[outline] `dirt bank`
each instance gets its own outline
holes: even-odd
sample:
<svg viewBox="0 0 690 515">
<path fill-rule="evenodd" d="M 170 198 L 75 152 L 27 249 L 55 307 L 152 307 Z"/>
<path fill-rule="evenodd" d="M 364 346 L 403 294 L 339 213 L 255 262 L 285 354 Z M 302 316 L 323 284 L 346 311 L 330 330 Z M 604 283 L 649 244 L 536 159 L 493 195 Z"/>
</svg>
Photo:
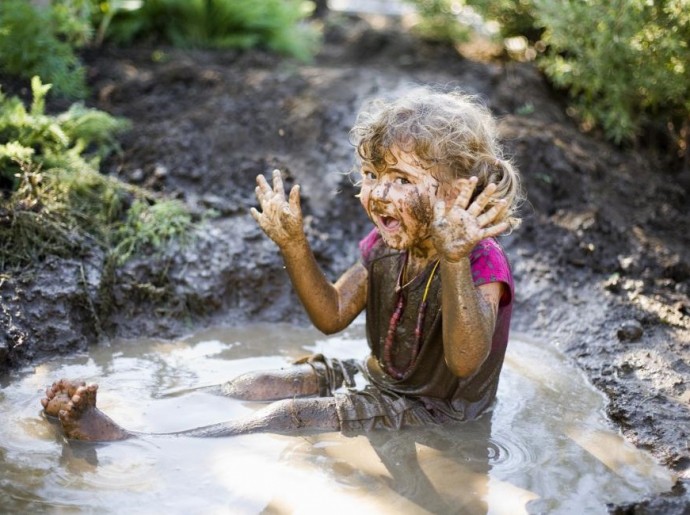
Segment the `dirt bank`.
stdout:
<svg viewBox="0 0 690 515">
<path fill-rule="evenodd" d="M 458 87 L 482 96 L 501 119 L 502 132 L 510 152 L 522 172 L 529 201 L 523 208 L 524 226 L 504 240 L 513 263 L 518 289 L 515 329 L 540 337 L 564 350 L 609 398 L 608 414 L 626 437 L 677 472 L 680 478 L 674 491 L 634 506 L 610 507 L 616 512 L 687 513 L 690 508 L 690 452 L 687 433 L 690 429 L 690 224 L 687 216 L 688 190 L 676 185 L 674 173 L 649 154 L 611 146 L 592 135 L 583 135 L 564 113 L 564 106 L 531 64 L 475 61 L 450 48 L 420 43 L 393 28 L 375 30 L 365 19 L 333 18 L 324 49 L 313 63 L 301 64 L 260 53 L 179 52 L 171 49 L 109 49 L 87 57 L 95 107 L 132 119 L 134 129 L 124 138 L 122 154 L 106 162 L 107 173 L 184 200 L 200 217 L 210 208 L 218 214 L 200 227 L 191 245 L 130 262 L 113 276 L 103 271 L 100 251 L 76 259 L 52 260 L 35 269 L 0 277 L 0 362 L 5 368 L 79 349 L 107 337 L 145 335 L 175 336 L 209 324 L 236 324 L 248 320 L 306 321 L 287 281 L 278 253 L 250 218 L 255 174 L 279 168 L 301 184 L 309 237 L 327 274 L 334 278 L 356 259 L 356 242 L 368 229 L 347 174 L 354 161 L 347 134 L 360 103 L 372 96 L 394 92 L 416 82 Z"/>
</svg>

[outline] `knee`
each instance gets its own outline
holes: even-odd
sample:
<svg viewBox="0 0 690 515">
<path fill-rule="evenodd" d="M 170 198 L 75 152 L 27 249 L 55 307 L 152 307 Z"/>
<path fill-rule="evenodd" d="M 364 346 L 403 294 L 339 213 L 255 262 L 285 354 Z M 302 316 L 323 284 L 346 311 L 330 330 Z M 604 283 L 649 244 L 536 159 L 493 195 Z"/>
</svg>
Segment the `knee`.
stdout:
<svg viewBox="0 0 690 515">
<path fill-rule="evenodd" d="M 262 400 L 261 395 L 263 389 L 261 385 L 264 384 L 262 378 L 262 374 L 252 373 L 245 373 L 223 384 L 221 388 L 223 395 L 242 400 Z"/>
<path fill-rule="evenodd" d="M 311 396 L 318 393 L 318 382 L 312 369 L 308 366 L 308 370 L 300 369 L 291 369 L 276 371 L 257 371 L 244 374 L 223 385 L 222 390 L 224 395 L 244 400 L 255 401 L 266 401 L 297 397 Z"/>
</svg>

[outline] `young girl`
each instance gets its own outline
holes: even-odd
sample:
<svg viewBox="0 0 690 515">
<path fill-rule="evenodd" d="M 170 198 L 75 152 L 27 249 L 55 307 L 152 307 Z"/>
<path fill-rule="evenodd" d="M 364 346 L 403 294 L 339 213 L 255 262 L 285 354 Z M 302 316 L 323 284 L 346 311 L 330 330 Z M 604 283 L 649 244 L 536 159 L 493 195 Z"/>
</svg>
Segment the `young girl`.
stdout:
<svg viewBox="0 0 690 515">
<path fill-rule="evenodd" d="M 371 353 L 365 361 L 328 359 L 318 354 L 280 371 L 249 373 L 217 387 L 219 393 L 247 400 L 276 400 L 248 418 L 175 433 L 192 436 L 222 436 L 264 431 L 289 432 L 301 429 L 359 431 L 473 419 L 493 402 L 506 349 L 514 292 L 508 261 L 494 237 L 517 225 L 515 211 L 520 192 L 518 171 L 503 157 L 497 139 L 495 123 L 488 110 L 468 95 L 421 89 L 389 103 L 378 101 L 360 115 L 351 133 L 361 166 L 360 202 L 375 227 L 360 243 L 361 258 L 333 284 L 321 273 L 303 230 L 299 185 L 293 187 L 286 198 L 280 171 L 273 171 L 272 185 L 260 174 L 255 191 L 261 208 L 250 212 L 267 236 L 279 247 L 292 283 L 313 324 L 327 335 L 343 330 L 366 308 L 366 332 Z M 49 388 L 42 403 L 48 415 L 58 415 L 68 437 L 87 440 L 114 440 L 133 436 L 96 408 L 96 387 L 62 380 Z M 362 374 L 368 384 L 362 389 L 354 389 L 354 375 Z"/>
</svg>

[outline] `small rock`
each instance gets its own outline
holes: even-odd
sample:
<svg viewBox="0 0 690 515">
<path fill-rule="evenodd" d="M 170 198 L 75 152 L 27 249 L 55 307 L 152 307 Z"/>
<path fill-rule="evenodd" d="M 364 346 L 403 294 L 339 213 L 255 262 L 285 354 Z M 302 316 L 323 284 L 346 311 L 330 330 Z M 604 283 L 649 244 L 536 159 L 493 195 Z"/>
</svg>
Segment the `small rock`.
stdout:
<svg viewBox="0 0 690 515">
<path fill-rule="evenodd" d="M 140 183 L 144 180 L 145 176 L 144 172 L 141 168 L 137 168 L 131 172 L 130 175 L 130 181 L 134 183 Z"/>
<path fill-rule="evenodd" d="M 168 168 L 160 164 L 157 164 L 154 169 L 154 176 L 158 179 L 164 179 L 168 174 Z"/>
<path fill-rule="evenodd" d="M 603 285 L 606 290 L 615 293 L 619 293 L 621 290 L 621 279 L 619 273 L 614 273 L 605 281 Z"/>
<path fill-rule="evenodd" d="M 641 324 L 636 320 L 631 320 L 623 322 L 617 331 L 617 336 L 620 341 L 625 341 L 632 342 L 636 341 L 640 339 L 643 333 L 643 328 Z"/>
</svg>

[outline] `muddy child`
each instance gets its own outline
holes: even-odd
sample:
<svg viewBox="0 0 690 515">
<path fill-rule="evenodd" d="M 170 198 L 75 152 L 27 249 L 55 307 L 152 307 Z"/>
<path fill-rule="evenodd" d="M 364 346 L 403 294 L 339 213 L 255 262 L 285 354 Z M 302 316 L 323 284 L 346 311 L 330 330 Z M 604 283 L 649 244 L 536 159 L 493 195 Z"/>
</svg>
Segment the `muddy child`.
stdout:
<svg viewBox="0 0 690 515">
<path fill-rule="evenodd" d="M 359 199 L 374 228 L 359 244 L 361 258 L 333 284 L 320 270 L 304 233 L 298 184 L 286 194 L 279 170 L 274 171 L 270 183 L 262 174 L 257 177 L 256 195 L 260 206 L 250 212 L 266 235 L 278 246 L 297 294 L 315 327 L 328 335 L 345 329 L 362 311 L 366 311 L 366 333 L 371 354 L 364 360 L 335 360 L 317 354 L 280 370 L 246 374 L 213 388 L 215 392 L 243 400 L 272 401 L 247 418 L 174 433 L 191 436 L 228 436 L 262 431 L 288 433 L 301 430 L 366 431 L 475 419 L 493 403 L 506 350 L 514 295 L 513 282 L 507 259 L 495 237 L 519 224 L 515 212 L 520 195 L 518 171 L 502 156 L 494 120 L 488 110 L 472 96 L 419 89 L 390 102 L 377 101 L 361 112 L 351 133 L 359 164 Z M 46 414 L 59 417 L 67 437 L 95 441 L 118 440 L 138 435 L 119 426 L 96 407 L 97 386 L 63 380 L 50 387 L 42 401 Z M 364 378 L 365 387 L 354 387 L 357 374 Z"/>
</svg>

